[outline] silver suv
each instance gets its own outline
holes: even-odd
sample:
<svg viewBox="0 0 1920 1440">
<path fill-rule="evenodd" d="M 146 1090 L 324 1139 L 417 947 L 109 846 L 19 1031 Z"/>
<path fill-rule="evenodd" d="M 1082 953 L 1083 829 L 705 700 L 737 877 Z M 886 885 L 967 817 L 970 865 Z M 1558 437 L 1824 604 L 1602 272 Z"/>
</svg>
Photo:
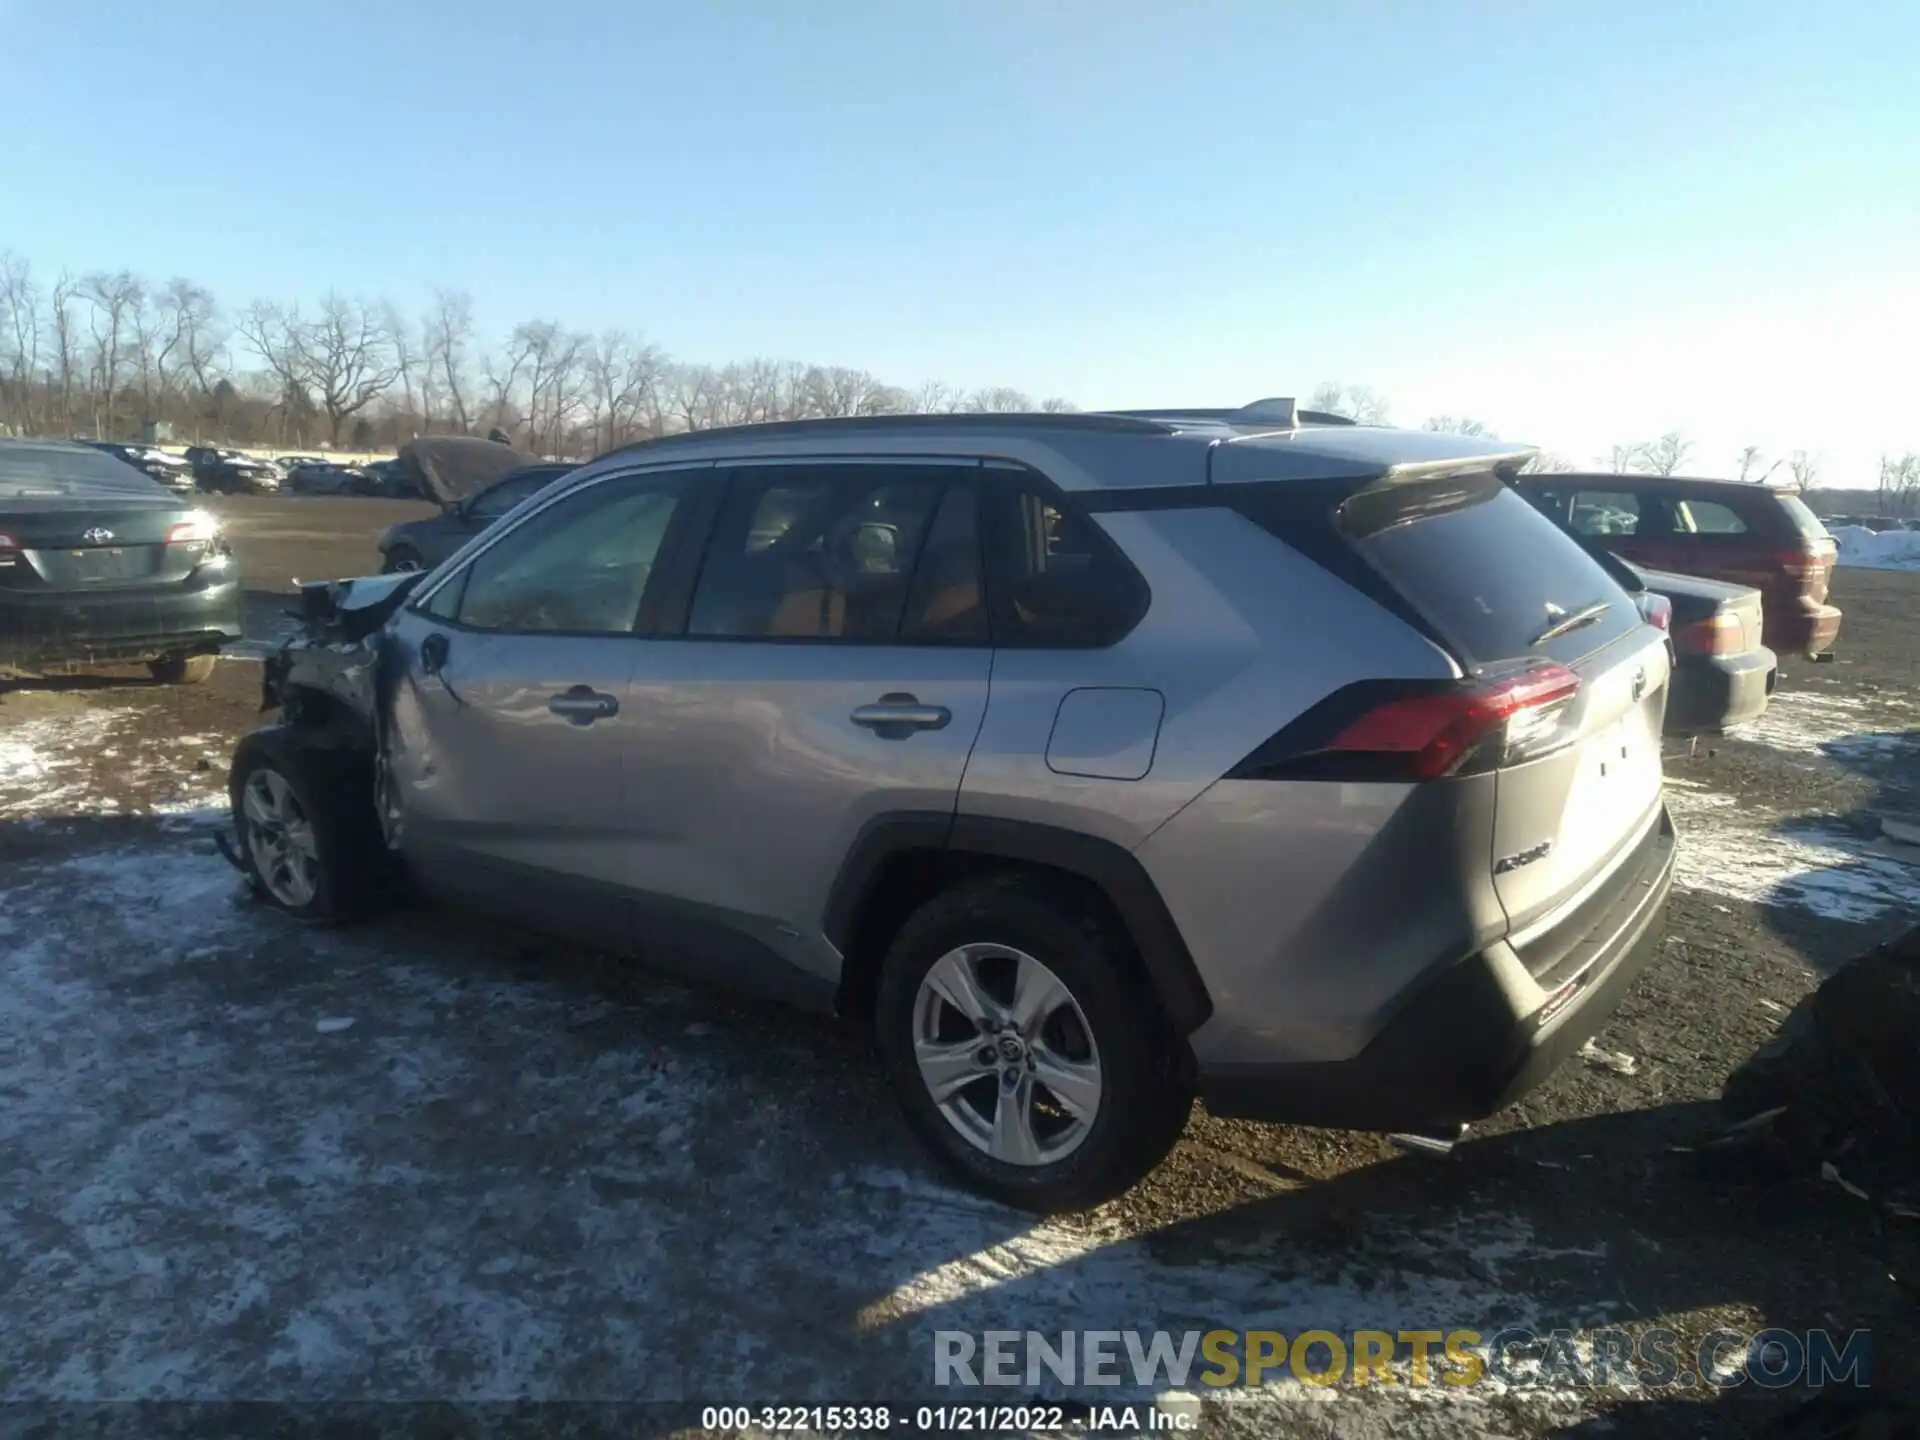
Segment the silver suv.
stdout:
<svg viewBox="0 0 1920 1440">
<path fill-rule="evenodd" d="M 1528 1089 L 1601 1024 L 1654 949 L 1674 862 L 1658 746 L 1669 671 L 1664 640 L 1599 564 L 1509 485 L 1529 452 L 1493 441 L 1341 424 L 1268 400 L 1239 410 L 824 420 L 689 434 L 609 453 L 522 505 L 430 573 L 366 582 L 378 663 L 346 666 L 363 688 L 325 696 L 282 663 L 270 673 L 284 722 L 243 742 L 231 778 L 240 850 L 264 895 L 303 919 L 342 920 L 370 903 L 386 852 L 427 892 L 862 1019 L 919 1137 L 974 1187 L 1023 1207 L 1068 1208 L 1116 1194 L 1152 1168 L 1178 1138 L 1197 1090 L 1215 1114 L 1449 1136 Z"/>
</svg>

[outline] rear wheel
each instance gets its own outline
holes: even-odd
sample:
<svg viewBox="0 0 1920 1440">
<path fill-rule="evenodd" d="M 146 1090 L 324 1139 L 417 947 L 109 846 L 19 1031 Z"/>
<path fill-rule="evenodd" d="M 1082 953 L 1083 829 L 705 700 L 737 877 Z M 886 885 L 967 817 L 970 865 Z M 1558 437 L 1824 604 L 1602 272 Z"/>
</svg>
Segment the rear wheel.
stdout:
<svg viewBox="0 0 1920 1440">
<path fill-rule="evenodd" d="M 296 919 L 317 924 L 340 924 L 362 917 L 376 904 L 382 892 L 388 858 L 374 808 L 371 760 L 358 752 L 303 743 L 295 731 L 277 727 L 247 736 L 238 747 L 228 779 L 239 849 L 250 877 L 261 896 Z"/>
<path fill-rule="evenodd" d="M 921 1139 L 970 1186 L 1008 1204 L 1044 1212 L 1094 1205 L 1126 1190 L 1161 1162 L 1183 1130 L 1193 1098 L 1191 1058 L 1136 975 L 1127 943 L 1105 924 L 1025 877 L 1010 876 L 965 883 L 925 904 L 900 930 L 885 961 L 876 1011 L 877 1045 L 907 1118 Z"/>
<path fill-rule="evenodd" d="M 149 663 L 148 667 L 150 675 L 158 684 L 202 684 L 214 674 L 217 657 L 209 654 L 164 656 Z"/>
</svg>

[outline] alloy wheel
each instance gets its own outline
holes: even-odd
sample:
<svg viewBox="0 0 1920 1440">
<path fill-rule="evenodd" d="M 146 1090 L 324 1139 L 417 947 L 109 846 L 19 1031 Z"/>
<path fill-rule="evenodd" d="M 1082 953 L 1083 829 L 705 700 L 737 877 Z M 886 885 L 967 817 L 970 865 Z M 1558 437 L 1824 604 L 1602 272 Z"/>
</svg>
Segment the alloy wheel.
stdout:
<svg viewBox="0 0 1920 1440">
<path fill-rule="evenodd" d="M 913 1015 L 914 1055 L 921 1077 L 942 1117 L 971 1145 L 1001 1162 L 1030 1168 L 1066 1159 L 1085 1141 L 1098 1114 L 1103 1090 L 1101 1062 L 1085 1012 L 1064 982 L 1040 960 L 1020 950 L 997 944 L 968 944 L 947 952 L 930 967 L 916 994 Z"/>
<path fill-rule="evenodd" d="M 291 786 L 278 771 L 263 767 L 250 774 L 243 793 L 249 851 L 256 873 L 275 900 L 292 909 L 304 908 L 317 896 L 319 881 L 319 860 L 313 827 Z"/>
</svg>

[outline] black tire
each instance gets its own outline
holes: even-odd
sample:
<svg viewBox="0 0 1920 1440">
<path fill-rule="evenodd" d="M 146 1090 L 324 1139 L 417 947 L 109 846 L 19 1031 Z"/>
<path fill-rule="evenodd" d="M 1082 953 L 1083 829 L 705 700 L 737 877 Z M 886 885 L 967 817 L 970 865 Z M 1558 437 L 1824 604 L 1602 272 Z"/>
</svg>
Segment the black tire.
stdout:
<svg viewBox="0 0 1920 1440">
<path fill-rule="evenodd" d="M 176 655 L 163 656 L 149 663 L 148 667 L 151 678 L 159 684 L 201 684 L 212 677 L 218 657 L 210 654 Z"/>
<path fill-rule="evenodd" d="M 382 574 L 403 573 L 426 568 L 423 557 L 409 546 L 399 545 L 385 555 L 382 568 Z"/>
<path fill-rule="evenodd" d="M 1122 1194 L 1157 1166 L 1176 1143 L 1191 1111 L 1194 1092 L 1192 1053 L 1171 1028 L 1139 972 L 1129 942 L 1100 917 L 1029 876 L 1006 875 L 965 882 L 925 903 L 900 929 L 884 961 L 876 1008 L 876 1041 L 887 1075 L 917 1136 L 968 1186 L 1008 1205 L 1044 1213 L 1083 1208 Z M 1095 1115 L 1078 1147 L 1052 1163 L 1029 1165 L 1003 1162 L 970 1142 L 939 1110 L 914 1058 L 916 1000 L 922 981 L 936 962 L 963 944 L 1005 945 L 1040 960 L 1066 986 L 1083 1014 L 1099 1057 L 1102 1091 Z"/>
<path fill-rule="evenodd" d="M 392 865 L 374 810 L 372 758 L 357 751 L 313 744 L 293 728 L 280 726 L 254 732 L 243 739 L 236 750 L 229 777 L 229 794 L 239 851 L 255 889 L 263 900 L 302 922 L 319 925 L 343 925 L 364 917 L 389 893 Z M 249 782 L 261 771 L 275 771 L 286 784 L 312 832 L 317 862 L 317 881 L 310 899 L 296 905 L 279 896 L 259 871 L 245 799 Z"/>
</svg>

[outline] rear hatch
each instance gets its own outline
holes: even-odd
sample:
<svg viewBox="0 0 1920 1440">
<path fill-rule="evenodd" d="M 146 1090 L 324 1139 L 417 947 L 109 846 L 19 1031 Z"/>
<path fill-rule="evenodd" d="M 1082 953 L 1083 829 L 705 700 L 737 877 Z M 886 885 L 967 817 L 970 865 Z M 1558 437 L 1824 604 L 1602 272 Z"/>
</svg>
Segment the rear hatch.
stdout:
<svg viewBox="0 0 1920 1440">
<path fill-rule="evenodd" d="M 1423 628 L 1458 660 L 1488 713 L 1499 716 L 1498 750 L 1483 762 L 1495 771 L 1496 813 L 1490 865 L 1494 889 L 1515 932 L 1547 922 L 1603 886 L 1655 834 L 1662 780 L 1659 740 L 1665 710 L 1669 664 L 1664 636 L 1644 621 L 1634 598 L 1574 540 L 1489 469 L 1399 473 L 1365 487 L 1338 506 L 1335 523 L 1354 553 L 1408 606 Z"/>
<path fill-rule="evenodd" d="M 44 594 L 101 590 L 176 582 L 188 577 L 217 541 L 212 522 L 135 470 L 99 452 L 35 446 L 0 446 L 0 591 Z"/>
</svg>

